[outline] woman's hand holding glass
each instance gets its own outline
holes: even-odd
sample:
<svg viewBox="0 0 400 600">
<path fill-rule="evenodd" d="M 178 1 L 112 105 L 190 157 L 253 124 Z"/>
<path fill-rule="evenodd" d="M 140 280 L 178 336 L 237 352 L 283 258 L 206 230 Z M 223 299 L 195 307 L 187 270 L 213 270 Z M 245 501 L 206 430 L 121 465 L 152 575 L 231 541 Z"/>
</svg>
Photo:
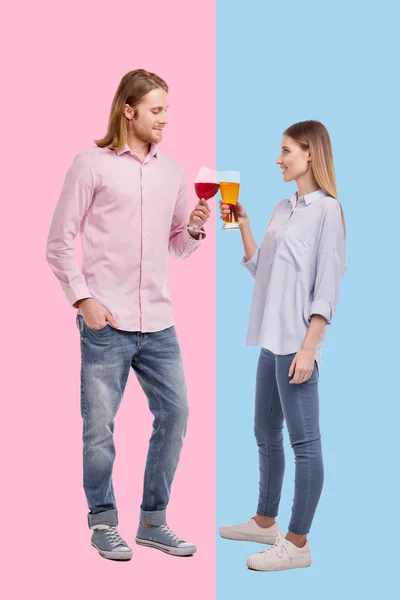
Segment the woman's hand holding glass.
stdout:
<svg viewBox="0 0 400 600">
<path fill-rule="evenodd" d="M 238 201 L 235 207 L 235 212 L 240 224 L 242 224 L 248 220 L 248 216 L 245 210 L 239 201 Z M 229 215 L 231 210 L 231 206 L 227 204 L 224 204 L 222 198 L 219 202 L 220 210 L 220 218 L 223 220 Z"/>
</svg>

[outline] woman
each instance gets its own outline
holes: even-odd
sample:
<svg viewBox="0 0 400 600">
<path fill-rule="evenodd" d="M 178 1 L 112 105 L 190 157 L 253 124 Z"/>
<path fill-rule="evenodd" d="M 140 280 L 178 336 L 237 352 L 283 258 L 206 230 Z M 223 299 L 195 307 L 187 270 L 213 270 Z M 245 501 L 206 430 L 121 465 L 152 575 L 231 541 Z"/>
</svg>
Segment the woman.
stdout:
<svg viewBox="0 0 400 600">
<path fill-rule="evenodd" d="M 260 482 L 257 514 L 247 522 L 220 528 L 220 536 L 230 539 L 255 541 L 274 545 L 247 558 L 247 566 L 252 570 L 271 571 L 310 566 L 311 556 L 307 538 L 323 486 L 323 466 L 319 425 L 319 409 L 318 386 L 321 351 L 326 332 L 338 304 L 340 281 L 345 271 L 345 223 L 337 192 L 330 138 L 326 129 L 319 121 L 306 121 L 292 125 L 283 134 L 281 153 L 276 162 L 280 166 L 284 182 L 296 181 L 297 193 L 277 203 L 271 216 L 262 245 L 258 248 L 251 231 L 248 215 L 241 204 L 237 205 L 245 256 L 241 262 L 255 278 L 255 284 L 248 331 L 247 344 L 261 346 L 256 381 L 255 435 L 259 451 Z M 284 473 L 283 425 L 285 419 L 296 462 L 295 493 L 288 533 L 284 538 L 276 522 Z M 220 201 L 221 219 L 229 213 L 229 207 Z"/>
</svg>

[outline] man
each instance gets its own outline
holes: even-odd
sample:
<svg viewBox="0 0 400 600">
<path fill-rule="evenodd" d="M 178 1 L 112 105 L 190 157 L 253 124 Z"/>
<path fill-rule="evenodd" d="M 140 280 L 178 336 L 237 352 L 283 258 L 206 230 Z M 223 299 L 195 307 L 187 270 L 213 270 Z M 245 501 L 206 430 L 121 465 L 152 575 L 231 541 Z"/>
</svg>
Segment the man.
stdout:
<svg viewBox="0 0 400 600">
<path fill-rule="evenodd" d="M 197 550 L 194 544 L 183 541 L 170 530 L 166 521 L 166 510 L 187 424 L 188 411 L 185 380 L 180 350 L 173 322 L 166 280 L 168 250 L 177 259 L 187 258 L 206 238 L 203 226 L 210 216 L 209 204 L 202 198 L 188 218 L 189 202 L 186 181 L 182 167 L 159 151 L 157 145 L 162 139 L 163 129 L 167 123 L 167 84 L 155 74 L 135 69 L 122 78 L 112 104 L 107 135 L 91 149 L 78 154 L 68 172 L 53 218 L 47 244 L 47 261 L 60 282 L 70 304 L 78 309 L 77 320 L 81 341 L 81 412 L 83 420 L 83 463 L 84 487 L 89 508 L 88 523 L 93 532 L 92 544 L 104 558 L 129 561 L 133 552 L 117 531 L 118 519 L 112 481 L 112 471 L 115 455 L 113 436 L 114 420 L 132 367 L 147 397 L 154 419 L 145 471 L 143 496 L 136 542 L 176 555 L 191 555 Z M 73 241 L 79 230 L 82 236 L 83 264 L 81 272 L 75 259 Z M 187 229 L 194 226 L 202 229 L 200 234 Z"/>
</svg>

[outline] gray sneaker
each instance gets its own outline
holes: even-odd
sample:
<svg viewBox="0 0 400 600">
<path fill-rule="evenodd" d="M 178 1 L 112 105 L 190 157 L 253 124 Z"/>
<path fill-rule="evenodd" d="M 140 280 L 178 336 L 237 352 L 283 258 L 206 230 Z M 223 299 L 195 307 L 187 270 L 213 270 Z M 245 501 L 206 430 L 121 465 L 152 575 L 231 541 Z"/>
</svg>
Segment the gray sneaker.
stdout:
<svg viewBox="0 0 400 600">
<path fill-rule="evenodd" d="M 135 540 L 137 544 L 154 548 L 175 556 L 188 556 L 194 554 L 197 550 L 195 545 L 180 539 L 172 532 L 166 523 L 160 526 L 155 526 L 147 528 L 143 527 L 139 524 L 137 535 Z"/>
<path fill-rule="evenodd" d="M 91 543 L 98 551 L 101 556 L 107 559 L 125 561 L 132 559 L 132 551 L 131 549 L 119 534 L 117 528 L 114 526 L 100 526 L 100 528 L 94 530 L 91 539 Z"/>
</svg>

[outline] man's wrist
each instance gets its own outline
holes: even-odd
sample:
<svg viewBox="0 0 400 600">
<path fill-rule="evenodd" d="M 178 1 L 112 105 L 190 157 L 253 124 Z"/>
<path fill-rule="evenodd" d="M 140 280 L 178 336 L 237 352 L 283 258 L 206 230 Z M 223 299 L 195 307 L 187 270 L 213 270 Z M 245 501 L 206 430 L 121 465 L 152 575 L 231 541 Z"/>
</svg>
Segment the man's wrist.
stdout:
<svg viewBox="0 0 400 600">
<path fill-rule="evenodd" d="M 79 308 L 81 304 L 87 300 L 92 299 L 91 297 L 85 297 L 87 298 L 83 298 L 78 300 L 74 303 L 74 307 Z"/>
<path fill-rule="evenodd" d="M 189 234 L 196 240 L 198 241 L 199 240 L 201 235 L 205 236 L 205 232 L 203 228 L 202 228 L 200 233 L 198 232 L 193 231 L 190 229 L 188 229 Z M 189 224 L 188 228 L 190 226 Z"/>
</svg>

